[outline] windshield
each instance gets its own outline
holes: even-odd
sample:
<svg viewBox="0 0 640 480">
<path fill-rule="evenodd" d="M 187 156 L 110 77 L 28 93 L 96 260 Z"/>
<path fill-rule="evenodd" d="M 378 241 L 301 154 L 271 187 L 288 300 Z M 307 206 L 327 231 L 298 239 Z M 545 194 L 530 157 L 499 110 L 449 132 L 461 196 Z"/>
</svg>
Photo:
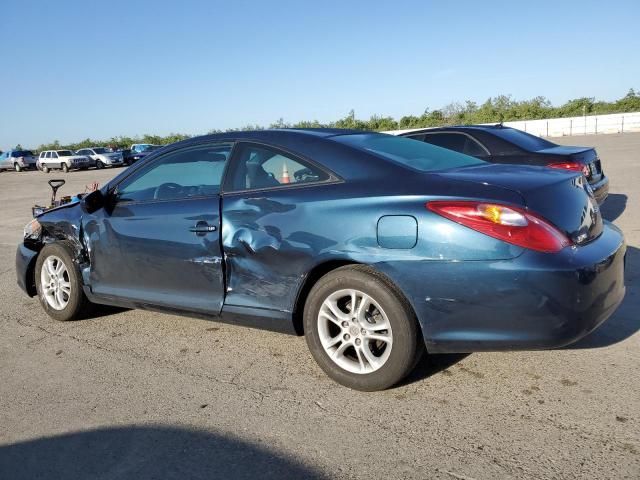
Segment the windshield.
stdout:
<svg viewBox="0 0 640 480">
<path fill-rule="evenodd" d="M 102 154 L 109 153 L 109 150 L 105 148 L 101 147 L 97 147 L 99 148 L 95 148 L 92 150 L 96 153 L 94 154 Z"/>
<path fill-rule="evenodd" d="M 134 144 L 132 150 L 137 152 L 141 152 L 146 150 L 147 149 L 151 146 L 153 146 L 150 144 L 136 144 L 135 146 Z"/>
<path fill-rule="evenodd" d="M 34 155 L 32 151 L 26 150 L 18 150 L 20 151 L 16 151 L 12 152 L 11 156 L 15 158 L 17 157 L 32 156 Z"/>
<path fill-rule="evenodd" d="M 374 153 L 390 160 L 421 171 L 431 171 L 482 164 L 486 162 L 475 158 L 413 139 L 383 134 L 371 133 L 367 134 L 340 135 L 331 138 L 333 140 L 363 150 Z"/>
<path fill-rule="evenodd" d="M 527 151 L 537 151 L 557 146 L 557 145 L 544 139 L 522 131 L 512 128 L 501 128 L 491 129 L 491 133 L 502 139 L 507 141 Z"/>
<path fill-rule="evenodd" d="M 157 150 L 161 148 L 161 146 L 151 145 L 150 145 L 144 149 L 144 151 L 149 152 L 151 152 Z"/>
<path fill-rule="evenodd" d="M 61 151 L 57 151 L 58 156 L 63 157 L 70 156 L 74 156 L 74 153 L 69 150 L 59 150 Z"/>
</svg>

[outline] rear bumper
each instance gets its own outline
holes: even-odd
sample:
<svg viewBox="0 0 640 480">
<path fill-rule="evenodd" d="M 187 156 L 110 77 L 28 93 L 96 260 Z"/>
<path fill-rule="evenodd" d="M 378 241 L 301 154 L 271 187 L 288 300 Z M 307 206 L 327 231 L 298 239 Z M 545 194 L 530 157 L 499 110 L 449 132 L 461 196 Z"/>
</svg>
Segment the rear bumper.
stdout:
<svg viewBox="0 0 640 480">
<path fill-rule="evenodd" d="M 19 165 L 22 169 L 27 170 L 35 170 L 37 169 L 36 164 L 36 162 L 18 162 Z"/>
<path fill-rule="evenodd" d="M 427 349 L 433 353 L 442 353 L 559 348 L 577 341 L 592 331 L 612 314 L 624 299 L 624 260 L 626 249 L 622 232 L 607 222 L 602 235 L 590 244 L 576 248 L 567 248 L 556 254 L 544 254 L 527 251 L 515 259 L 498 261 L 454 262 L 424 261 L 385 264 L 381 269 L 398 284 L 412 304 L 419 320 Z"/>
<path fill-rule="evenodd" d="M 34 278 L 33 274 L 38 253 L 38 252 L 28 248 L 23 244 L 19 244 L 16 254 L 16 267 L 17 283 L 21 289 L 31 297 L 35 296 L 37 294 L 33 278 Z"/>
<path fill-rule="evenodd" d="M 595 183 L 590 185 L 594 193 L 594 196 L 598 204 L 601 205 L 603 204 L 607 197 L 609 192 L 609 178 L 603 175 L 602 179 Z"/>
</svg>

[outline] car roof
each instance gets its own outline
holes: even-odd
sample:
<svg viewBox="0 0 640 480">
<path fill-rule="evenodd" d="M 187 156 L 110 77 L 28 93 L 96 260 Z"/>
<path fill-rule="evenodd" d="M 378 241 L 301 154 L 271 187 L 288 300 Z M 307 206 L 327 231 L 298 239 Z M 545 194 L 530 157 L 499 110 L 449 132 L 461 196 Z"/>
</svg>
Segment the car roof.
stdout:
<svg viewBox="0 0 640 480">
<path fill-rule="evenodd" d="M 445 131 L 485 131 L 490 132 L 499 129 L 513 129 L 512 127 L 501 125 L 503 124 L 475 124 L 473 125 L 455 125 L 435 127 L 429 127 L 394 131 L 390 131 L 387 133 L 393 133 L 397 135 L 415 134 L 422 133 Z"/>
<path fill-rule="evenodd" d="M 332 128 L 284 128 L 280 129 L 270 129 L 247 131 L 232 131 L 207 135 L 204 137 L 217 138 L 242 138 L 271 139 L 275 136 L 286 136 L 290 135 L 301 136 L 309 136 L 322 138 L 326 138 L 339 135 L 371 133 L 363 130 Z"/>
<path fill-rule="evenodd" d="M 305 151 L 310 142 L 321 142 L 332 137 L 343 135 L 370 133 L 379 133 L 352 129 L 322 128 L 306 128 L 302 129 L 286 128 L 281 129 L 271 129 L 248 131 L 232 131 L 210 134 L 202 136 L 189 138 L 169 145 L 174 146 L 185 146 L 210 141 L 237 141 L 242 140 L 270 144 L 288 149 Z"/>
</svg>

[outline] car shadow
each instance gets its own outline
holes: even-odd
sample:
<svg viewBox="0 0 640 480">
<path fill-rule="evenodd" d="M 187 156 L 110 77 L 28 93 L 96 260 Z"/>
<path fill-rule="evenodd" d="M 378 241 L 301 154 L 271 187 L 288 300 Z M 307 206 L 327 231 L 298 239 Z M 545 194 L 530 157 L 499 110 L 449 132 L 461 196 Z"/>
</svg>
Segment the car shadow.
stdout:
<svg viewBox="0 0 640 480">
<path fill-rule="evenodd" d="M 227 435 L 179 427 L 145 426 L 127 426 L 102 428 L 34 439 L 0 446 L 0 478 L 17 480 L 41 478 L 50 480 L 61 479 L 93 479 L 131 478 L 139 480 L 154 479 L 187 479 L 326 478 L 321 472 L 269 447 L 250 443 Z"/>
<path fill-rule="evenodd" d="M 625 276 L 626 294 L 622 303 L 610 318 L 590 334 L 574 344 L 564 347 L 568 349 L 600 348 L 616 344 L 630 337 L 640 330 L 640 249 L 628 245 L 626 256 Z"/>
<path fill-rule="evenodd" d="M 107 317 L 121 313 L 131 309 L 126 308 L 107 305 L 93 304 L 86 312 L 82 317 L 78 318 L 78 321 L 85 320 L 92 320 L 97 319 L 103 317 Z"/>
<path fill-rule="evenodd" d="M 448 354 L 429 354 L 425 353 L 420 361 L 409 375 L 394 387 L 399 387 L 424 380 L 436 374 L 441 373 L 470 355 L 470 353 Z"/>
<path fill-rule="evenodd" d="M 609 221 L 613 221 L 619 218 L 625 210 L 626 208 L 628 198 L 627 195 L 621 194 L 609 194 L 605 201 L 603 205 L 600 206 L 600 210 L 603 217 L 604 218 Z"/>
</svg>

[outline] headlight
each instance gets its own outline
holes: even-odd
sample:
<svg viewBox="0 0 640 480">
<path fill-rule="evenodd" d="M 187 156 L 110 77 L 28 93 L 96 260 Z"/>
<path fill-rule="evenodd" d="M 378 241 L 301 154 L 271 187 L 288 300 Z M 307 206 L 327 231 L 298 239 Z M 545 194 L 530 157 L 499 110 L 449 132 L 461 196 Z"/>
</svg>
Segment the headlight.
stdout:
<svg viewBox="0 0 640 480">
<path fill-rule="evenodd" d="M 35 240 L 39 239 L 42 229 L 41 225 L 36 218 L 34 219 L 24 227 L 23 236 L 24 239 L 31 239 Z"/>
</svg>

